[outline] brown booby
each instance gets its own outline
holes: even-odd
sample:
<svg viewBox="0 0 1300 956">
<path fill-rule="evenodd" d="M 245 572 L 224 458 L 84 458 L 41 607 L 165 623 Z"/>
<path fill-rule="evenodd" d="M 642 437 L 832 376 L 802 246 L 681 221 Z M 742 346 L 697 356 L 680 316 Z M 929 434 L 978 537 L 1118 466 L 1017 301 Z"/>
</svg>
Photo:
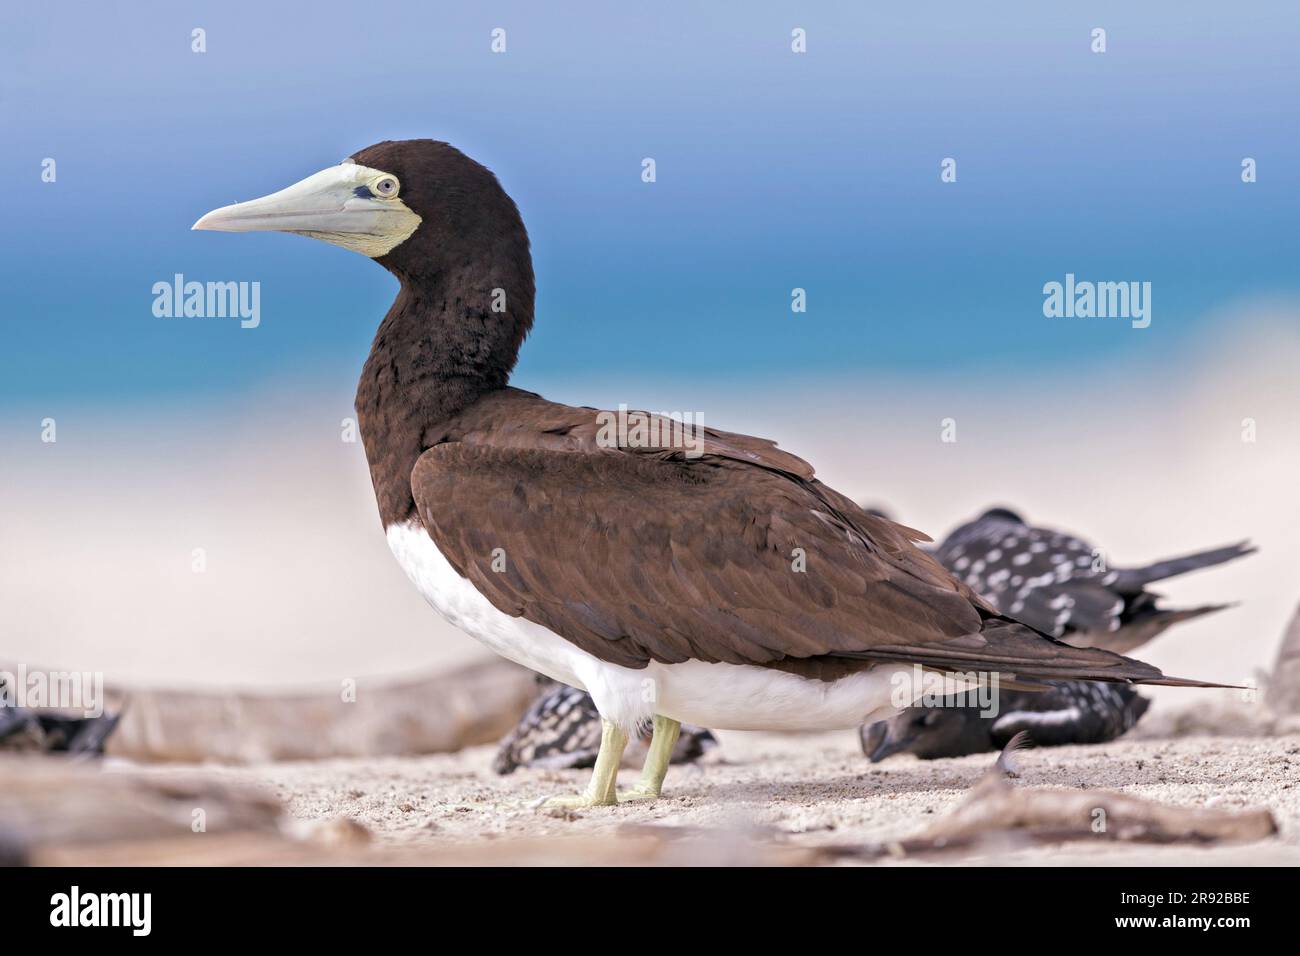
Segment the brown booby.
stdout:
<svg viewBox="0 0 1300 956">
<path fill-rule="evenodd" d="M 587 791 L 551 804 L 583 806 L 657 797 L 682 721 L 719 729 L 848 729 L 899 711 L 900 681 L 914 666 L 949 672 L 996 671 L 1023 679 L 1081 678 L 1106 681 L 1196 684 L 1164 677 L 1156 667 L 1105 651 L 1070 647 L 1002 615 L 915 546 L 925 535 L 871 514 L 816 479 L 811 465 L 767 440 L 710 429 L 695 437 L 689 454 L 674 442 L 610 441 L 606 412 L 557 404 L 507 384 L 533 317 L 534 281 L 528 237 L 518 209 L 490 171 L 446 143 L 418 140 L 378 143 L 275 194 L 214 210 L 195 223 L 196 230 L 296 232 L 366 254 L 398 277 L 400 292 L 380 324 L 358 386 L 356 409 L 381 518 L 391 549 L 421 594 L 451 622 L 511 660 L 590 693 L 603 719 L 601 748 Z M 616 770 L 630 734 L 649 721 L 654 731 L 640 785 L 625 794 L 615 792 Z"/>
</svg>

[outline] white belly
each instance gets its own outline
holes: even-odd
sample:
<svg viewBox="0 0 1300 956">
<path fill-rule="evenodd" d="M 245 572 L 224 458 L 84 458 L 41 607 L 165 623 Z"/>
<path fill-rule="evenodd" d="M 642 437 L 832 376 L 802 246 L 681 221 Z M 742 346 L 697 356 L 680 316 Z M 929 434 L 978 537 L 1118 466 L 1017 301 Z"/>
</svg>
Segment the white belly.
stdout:
<svg viewBox="0 0 1300 956">
<path fill-rule="evenodd" d="M 419 522 L 391 525 L 386 532 L 391 550 L 421 594 L 444 618 L 500 655 L 561 682 L 588 690 L 602 715 L 630 731 L 658 714 L 712 729 L 755 730 L 816 730 L 850 728 L 895 714 L 895 670 L 910 673 L 902 668 L 879 666 L 833 682 L 811 680 L 765 667 L 690 661 L 678 664 L 650 663 L 644 670 L 603 662 L 548 629 L 523 618 L 512 617 L 496 609 L 468 580 L 457 573 L 438 549 Z"/>
</svg>

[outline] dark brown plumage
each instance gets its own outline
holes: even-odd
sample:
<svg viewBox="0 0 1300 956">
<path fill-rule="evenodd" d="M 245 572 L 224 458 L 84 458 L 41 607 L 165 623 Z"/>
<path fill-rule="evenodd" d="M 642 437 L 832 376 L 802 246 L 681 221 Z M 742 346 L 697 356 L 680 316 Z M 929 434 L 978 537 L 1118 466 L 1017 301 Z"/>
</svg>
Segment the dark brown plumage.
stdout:
<svg viewBox="0 0 1300 956">
<path fill-rule="evenodd" d="M 691 660 L 773 666 L 809 676 L 831 679 L 880 660 L 928 663 L 936 667 L 1009 670 L 1029 677 L 1074 676 L 1159 680 L 1157 669 L 1098 651 L 1069 648 L 1000 616 L 911 543 L 907 529 L 869 515 L 813 478 L 809 465 L 758 440 L 710 431 L 703 458 L 686 459 L 668 449 L 600 448 L 595 410 L 556 405 L 528 392 L 506 389 L 490 393 L 439 426 L 441 441 L 422 455 L 410 476 L 420 516 L 449 562 L 500 610 L 542 624 L 600 659 L 629 667 Z M 805 553 L 809 573 L 791 573 L 795 548 Z M 493 569 L 493 552 L 500 547 L 507 559 L 504 574 Z"/>
<path fill-rule="evenodd" d="M 654 736 L 643 777 L 630 799 L 657 797 L 681 720 L 746 728 L 846 726 L 894 706 L 896 668 L 876 669 L 875 664 L 912 664 L 945 671 L 998 671 L 1019 679 L 1069 678 L 1170 683 L 1152 666 L 1097 649 L 1070 647 L 1000 613 L 914 544 L 925 536 L 863 510 L 816 478 L 810 465 L 766 440 L 709 429 L 699 449 L 609 439 L 597 410 L 560 405 L 507 385 L 519 351 L 533 321 L 534 285 L 528 237 L 518 210 L 491 172 L 443 142 L 382 142 L 275 194 L 211 211 L 194 228 L 233 231 L 279 230 L 309 235 L 370 255 L 399 279 L 401 289 L 379 328 L 357 389 L 357 412 L 382 523 L 394 554 L 426 599 L 449 619 L 512 660 L 590 690 L 603 715 L 601 755 L 588 790 L 560 806 L 608 804 L 616 798 L 613 771 L 630 727 L 652 720 Z"/>
<path fill-rule="evenodd" d="M 489 170 L 443 142 L 419 140 L 378 143 L 353 155 L 355 163 L 388 171 L 401 179 L 403 201 L 424 219 L 415 234 L 377 261 L 400 279 L 400 292 L 380 324 L 359 381 L 356 399 L 358 421 L 384 526 L 414 515 L 410 477 L 415 461 L 426 448 L 446 440 L 437 430 L 482 396 L 504 388 L 533 320 L 535 287 L 528 236 L 517 208 Z M 499 302 L 505 311 L 492 311 Z"/>
<path fill-rule="evenodd" d="M 399 295 L 380 325 L 357 392 L 357 411 L 384 525 L 417 515 L 450 563 L 501 611 L 541 624 L 604 661 L 631 667 L 693 659 L 763 665 L 830 680 L 880 661 L 920 663 L 939 668 L 1003 670 L 1025 676 L 1160 681 L 1157 668 L 1104 652 L 1067 647 L 1002 616 L 912 544 L 924 536 L 865 511 L 814 478 L 812 466 L 765 440 L 710 430 L 702 458 L 686 458 L 678 449 L 599 447 L 597 411 L 560 405 L 505 385 L 532 320 L 534 289 L 528 238 L 517 208 L 488 170 L 444 143 L 385 142 L 354 154 L 355 162 L 399 175 L 405 203 L 424 219 L 414 236 L 377 260 L 401 280 Z M 794 549 L 804 549 L 810 573 L 791 573 Z M 508 558 L 505 574 L 491 570 L 492 555 L 499 547 Z M 493 289 L 505 289 L 506 312 L 492 312 Z"/>
</svg>

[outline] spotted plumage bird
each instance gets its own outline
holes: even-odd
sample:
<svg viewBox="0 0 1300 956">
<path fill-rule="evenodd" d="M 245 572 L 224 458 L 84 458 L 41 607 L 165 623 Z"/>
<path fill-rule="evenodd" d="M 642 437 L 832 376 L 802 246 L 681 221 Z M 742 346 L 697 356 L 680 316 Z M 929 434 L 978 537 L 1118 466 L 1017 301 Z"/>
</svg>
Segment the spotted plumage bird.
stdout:
<svg viewBox="0 0 1300 956">
<path fill-rule="evenodd" d="M 120 720 L 120 714 L 94 716 L 90 717 L 65 715 L 43 709 L 35 710 L 23 707 L 0 706 L 0 751 L 62 753 L 93 757 L 103 755 L 106 743 Z"/>
<path fill-rule="evenodd" d="M 117 728 L 121 713 L 96 717 L 85 717 L 45 714 L 39 715 L 38 722 L 44 735 L 44 746 L 47 751 L 94 756 L 103 756 L 109 738 Z"/>
<path fill-rule="evenodd" d="M 1048 681 L 1046 691 L 1001 691 L 997 697 L 998 713 L 986 717 L 977 706 L 911 707 L 889 720 L 862 726 L 860 733 L 861 748 L 873 763 L 906 751 L 924 760 L 1000 750 L 1020 732 L 1026 732 L 1035 746 L 1099 743 L 1115 739 L 1132 728 L 1151 703 L 1131 686 L 1080 681 Z"/>
<path fill-rule="evenodd" d="M 1157 606 L 1158 596 L 1146 589 L 1154 582 L 1230 561 L 1255 551 L 1247 541 L 1136 567 L 1110 567 L 1104 552 L 1085 539 L 1064 532 L 1029 525 L 1016 512 L 995 507 L 954 530 L 932 553 L 945 567 L 1004 614 L 1078 647 L 1101 647 L 1124 655 L 1149 641 L 1174 624 L 1221 610 L 1230 605 L 1214 604 L 1185 609 L 1164 609 Z"/>
<path fill-rule="evenodd" d="M 1128 653 L 1174 625 L 1228 607 L 1217 603 L 1186 609 L 1162 609 L 1147 584 L 1232 560 L 1256 550 L 1245 542 L 1131 568 L 1108 568 L 1104 553 L 1086 540 L 1067 533 L 1029 525 L 1016 513 L 1004 508 L 994 508 L 956 529 L 933 552 L 954 574 L 1004 612 L 1069 643 Z M 1130 730 L 1150 704 L 1131 688 L 1077 681 L 1053 682 L 1051 691 L 1036 693 L 1002 692 L 1000 716 L 986 717 L 975 707 L 911 707 L 891 719 L 861 728 L 862 750 L 875 762 L 902 751 L 927 759 L 998 749 L 1021 729 L 1038 745 L 1105 742 Z"/>
<path fill-rule="evenodd" d="M 914 545 L 924 534 L 867 513 L 816 477 L 813 466 L 769 440 L 702 427 L 683 442 L 681 423 L 641 413 L 654 427 L 632 431 L 610 427 L 617 413 L 556 403 L 508 384 L 522 345 L 534 321 L 535 286 L 529 238 L 518 208 L 489 170 L 444 142 L 380 142 L 269 196 L 212 210 L 192 228 L 231 232 L 282 231 L 318 239 L 367 255 L 395 276 L 400 287 L 375 336 L 356 391 L 357 415 L 381 520 L 391 550 L 419 592 L 445 618 L 508 659 L 590 693 L 602 719 L 602 740 L 590 783 L 583 794 L 552 798 L 551 807 L 582 807 L 658 797 L 682 721 L 722 729 L 847 729 L 898 711 L 898 674 L 919 666 L 942 671 L 994 670 L 1028 680 L 1062 678 L 1197 685 L 1167 677 L 1151 665 L 1101 650 L 1072 647 L 1001 614 Z M 648 721 L 654 729 L 640 784 L 619 796 L 615 777 L 630 735 Z"/>
<path fill-rule="evenodd" d="M 556 769 L 594 767 L 601 740 L 601 717 L 589 694 L 582 690 L 557 683 L 539 675 L 538 682 L 542 690 L 518 724 L 500 743 L 492 766 L 498 774 L 509 774 L 522 767 Z M 707 730 L 684 723 L 669 761 L 674 764 L 694 762 L 717 747 L 717 739 Z M 649 735 L 644 728 L 625 753 L 625 762 L 644 758 Z"/>
</svg>

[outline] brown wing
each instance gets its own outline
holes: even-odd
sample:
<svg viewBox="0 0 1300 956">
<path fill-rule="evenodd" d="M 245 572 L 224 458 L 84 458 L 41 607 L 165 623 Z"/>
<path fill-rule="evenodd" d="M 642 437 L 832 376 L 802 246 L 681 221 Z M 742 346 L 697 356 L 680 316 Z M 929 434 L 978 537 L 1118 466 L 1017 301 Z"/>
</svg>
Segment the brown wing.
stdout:
<svg viewBox="0 0 1300 956">
<path fill-rule="evenodd" d="M 1069 648 L 997 615 L 908 540 L 914 533 L 862 511 L 846 498 L 814 480 L 808 464 L 760 440 L 714 432 L 703 456 L 689 459 L 671 450 L 600 447 L 591 427 L 596 411 L 552 405 L 526 393 L 509 393 L 466 414 L 417 462 L 411 481 L 419 515 L 447 560 L 499 609 L 547 627 L 600 659 L 632 667 L 692 660 L 776 666 L 834 660 L 853 668 L 876 660 L 911 661 L 947 668 L 1003 670 L 1036 677 L 1160 678 L 1157 669 L 1097 650 Z"/>
</svg>

